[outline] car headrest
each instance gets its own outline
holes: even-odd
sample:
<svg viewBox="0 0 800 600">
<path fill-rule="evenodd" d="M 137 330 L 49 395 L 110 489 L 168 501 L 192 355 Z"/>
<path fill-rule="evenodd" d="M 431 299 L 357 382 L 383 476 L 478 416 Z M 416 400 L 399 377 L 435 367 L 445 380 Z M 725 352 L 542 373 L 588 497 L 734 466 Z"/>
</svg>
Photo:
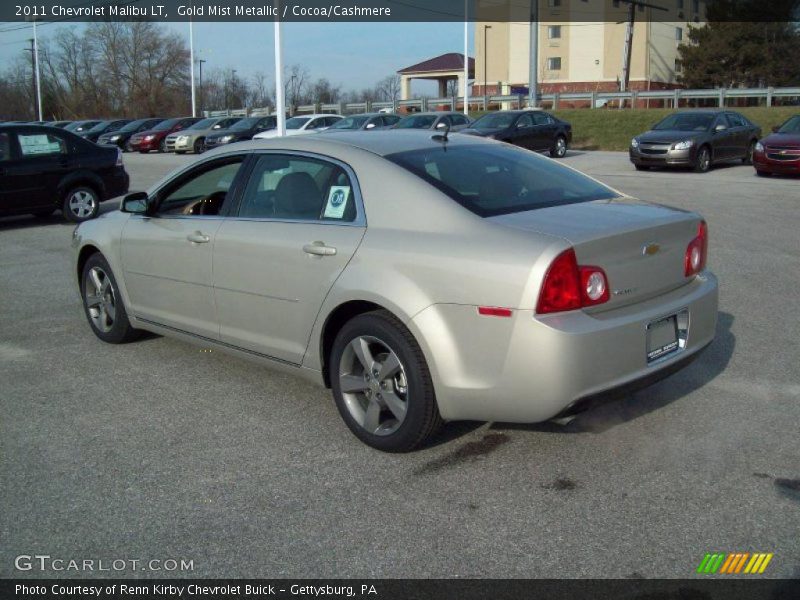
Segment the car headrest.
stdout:
<svg viewBox="0 0 800 600">
<path fill-rule="evenodd" d="M 479 197 L 482 204 L 491 204 L 492 202 L 505 200 L 517 197 L 521 189 L 521 183 L 514 175 L 507 171 L 498 171 L 485 174 L 481 179 L 479 190 Z"/>
<path fill-rule="evenodd" d="M 285 175 L 278 184 L 275 191 L 275 216 L 280 217 L 287 217 L 301 219 L 315 219 L 319 218 L 322 205 L 321 193 L 310 174 L 303 172 L 297 172 Z"/>
</svg>

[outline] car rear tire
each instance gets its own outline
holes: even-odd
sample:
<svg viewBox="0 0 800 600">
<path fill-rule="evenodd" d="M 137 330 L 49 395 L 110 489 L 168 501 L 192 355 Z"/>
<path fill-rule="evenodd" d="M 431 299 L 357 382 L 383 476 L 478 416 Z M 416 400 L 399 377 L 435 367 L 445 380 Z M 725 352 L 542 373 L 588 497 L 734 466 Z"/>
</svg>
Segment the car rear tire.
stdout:
<svg viewBox="0 0 800 600">
<path fill-rule="evenodd" d="M 746 155 L 742 159 L 742 163 L 746 165 L 753 165 L 753 158 L 755 153 L 756 141 L 751 141 L 748 147 Z"/>
<path fill-rule="evenodd" d="M 554 144 L 550 151 L 551 157 L 556 158 L 563 158 L 566 154 L 568 147 L 566 137 L 559 135 L 554 142 Z"/>
<path fill-rule="evenodd" d="M 118 344 L 132 342 L 140 336 L 141 332 L 131 326 L 117 283 L 112 271 L 105 258 L 99 253 L 92 254 L 84 265 L 81 278 L 81 293 L 85 314 L 92 330 L 98 338 L 107 343 Z"/>
<path fill-rule="evenodd" d="M 162 140 L 159 144 L 158 151 L 160 153 L 166 153 L 167 151 L 166 145 L 166 141 L 167 140 L 163 139 Z"/>
<path fill-rule="evenodd" d="M 201 139 L 197 139 L 194 143 L 193 148 L 195 154 L 200 154 L 204 152 L 205 148 L 204 142 L 205 142 L 204 138 L 199 138 Z"/>
<path fill-rule="evenodd" d="M 711 153 L 708 146 L 702 146 L 698 151 L 695 161 L 694 170 L 698 173 L 705 173 L 710 170 L 712 161 L 711 157 Z"/>
<path fill-rule="evenodd" d="M 329 363 L 333 394 L 338 409 L 345 423 L 358 438 L 371 447 L 387 452 L 408 452 L 421 446 L 437 432 L 442 423 L 429 370 L 422 352 L 414 337 L 402 323 L 388 311 L 380 310 L 356 316 L 343 326 L 334 342 Z"/>
<path fill-rule="evenodd" d="M 80 186 L 70 189 L 65 195 L 62 210 L 65 218 L 71 222 L 80 223 L 95 218 L 99 212 L 100 200 L 96 191 L 88 186 Z"/>
</svg>

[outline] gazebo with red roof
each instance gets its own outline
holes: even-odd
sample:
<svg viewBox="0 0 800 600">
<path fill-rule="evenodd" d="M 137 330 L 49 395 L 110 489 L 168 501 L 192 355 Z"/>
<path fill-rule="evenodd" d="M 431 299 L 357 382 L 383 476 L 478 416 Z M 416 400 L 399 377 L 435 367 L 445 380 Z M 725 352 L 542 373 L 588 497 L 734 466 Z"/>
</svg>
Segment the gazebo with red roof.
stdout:
<svg viewBox="0 0 800 600">
<path fill-rule="evenodd" d="M 412 79 L 432 79 L 439 82 L 439 97 L 445 97 L 447 93 L 447 85 L 450 80 L 458 80 L 459 95 L 463 94 L 464 84 L 464 55 L 460 53 L 447 53 L 397 71 L 401 78 L 401 100 L 406 100 L 410 98 L 410 85 Z M 474 78 L 474 58 L 469 57 L 468 74 L 469 78 Z"/>
</svg>

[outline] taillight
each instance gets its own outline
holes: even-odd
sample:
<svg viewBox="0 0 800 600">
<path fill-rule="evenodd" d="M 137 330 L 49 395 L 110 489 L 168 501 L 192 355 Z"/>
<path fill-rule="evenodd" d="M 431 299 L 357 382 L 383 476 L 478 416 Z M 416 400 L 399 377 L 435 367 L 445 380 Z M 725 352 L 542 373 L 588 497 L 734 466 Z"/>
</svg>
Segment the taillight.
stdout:
<svg viewBox="0 0 800 600">
<path fill-rule="evenodd" d="M 570 248 L 559 255 L 550 265 L 544 279 L 537 306 L 537 313 L 542 314 L 574 310 L 607 302 L 610 296 L 608 282 L 605 272 L 601 268 L 593 266 L 578 266 L 574 249 Z"/>
<path fill-rule="evenodd" d="M 684 270 L 686 278 L 696 275 L 704 269 L 706 264 L 708 247 L 708 228 L 705 221 L 701 221 L 698 227 L 697 235 L 689 244 L 686 250 L 684 262 Z"/>
</svg>

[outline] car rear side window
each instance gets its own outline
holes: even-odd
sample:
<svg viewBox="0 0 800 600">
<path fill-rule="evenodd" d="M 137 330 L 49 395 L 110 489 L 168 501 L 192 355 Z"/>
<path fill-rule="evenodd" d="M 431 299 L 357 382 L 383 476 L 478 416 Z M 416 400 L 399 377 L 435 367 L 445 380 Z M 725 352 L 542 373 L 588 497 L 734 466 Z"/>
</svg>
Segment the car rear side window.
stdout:
<svg viewBox="0 0 800 600">
<path fill-rule="evenodd" d="M 24 157 L 39 156 L 46 156 L 63 154 L 67 154 L 68 150 L 67 144 L 65 140 L 57 136 L 50 133 L 23 133 L 18 135 L 21 155 Z"/>
<path fill-rule="evenodd" d="M 265 154 L 258 158 L 244 192 L 239 216 L 247 218 L 264 218 L 284 220 L 317 220 L 333 222 L 351 222 L 355 220 L 356 212 L 352 183 L 344 169 L 337 164 L 304 156 Z"/>
<path fill-rule="evenodd" d="M 488 143 L 477 145 L 443 146 L 388 155 L 387 159 L 404 168 L 428 182 L 477 215 L 484 217 L 520 212 L 552 206 L 619 197 L 617 193 L 596 181 L 558 163 L 512 145 Z"/>
</svg>

